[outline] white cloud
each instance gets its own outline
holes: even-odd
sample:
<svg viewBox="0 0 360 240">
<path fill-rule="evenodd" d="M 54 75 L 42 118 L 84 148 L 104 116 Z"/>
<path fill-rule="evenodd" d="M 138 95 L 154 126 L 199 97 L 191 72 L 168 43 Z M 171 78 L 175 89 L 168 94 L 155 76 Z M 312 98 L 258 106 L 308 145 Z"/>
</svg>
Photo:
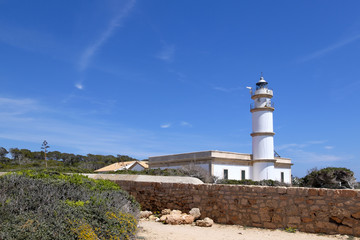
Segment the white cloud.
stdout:
<svg viewBox="0 0 360 240">
<path fill-rule="evenodd" d="M 79 83 L 75 84 L 75 86 L 77 89 L 81 90 L 85 87 L 82 85 L 84 84 Z"/>
<path fill-rule="evenodd" d="M 192 127 L 192 124 L 189 123 L 185 121 L 181 121 L 180 124 L 181 126 L 188 127 Z"/>
<path fill-rule="evenodd" d="M 4 115 L 11 116 L 20 115 L 33 111 L 38 110 L 42 109 L 41 108 L 36 100 L 27 98 L 23 99 L 17 98 L 19 99 L 13 98 L 0 98 L 0 114 L 4 116 Z"/>
<path fill-rule="evenodd" d="M 343 40 L 327 47 L 314 52 L 300 59 L 301 62 L 305 62 L 313 59 L 318 58 L 337 49 L 349 44 L 356 41 L 360 39 L 360 34 L 359 34 Z"/>
<path fill-rule="evenodd" d="M 324 148 L 328 150 L 330 150 L 334 148 L 334 146 L 325 146 Z"/>
<path fill-rule="evenodd" d="M 230 88 L 226 88 L 217 86 L 213 86 L 215 87 L 212 87 L 214 91 L 215 90 L 225 92 L 231 92 L 241 90 L 245 88 L 238 87 Z"/>
<path fill-rule="evenodd" d="M 171 124 L 169 123 L 165 124 L 163 124 L 159 127 L 163 128 L 167 128 L 171 127 Z"/>
<path fill-rule="evenodd" d="M 173 45 L 164 45 L 161 51 L 157 55 L 156 57 L 164 61 L 169 62 L 173 61 L 174 60 L 175 50 L 175 46 Z"/>
<path fill-rule="evenodd" d="M 86 70 L 93 56 L 106 41 L 121 24 L 123 19 L 128 16 L 128 15 L 134 6 L 135 4 L 135 0 L 130 0 L 125 6 L 120 13 L 113 18 L 110 22 L 107 27 L 99 37 L 94 43 L 87 47 L 84 52 L 83 52 L 79 61 L 79 67 L 80 71 L 82 71 Z"/>
</svg>

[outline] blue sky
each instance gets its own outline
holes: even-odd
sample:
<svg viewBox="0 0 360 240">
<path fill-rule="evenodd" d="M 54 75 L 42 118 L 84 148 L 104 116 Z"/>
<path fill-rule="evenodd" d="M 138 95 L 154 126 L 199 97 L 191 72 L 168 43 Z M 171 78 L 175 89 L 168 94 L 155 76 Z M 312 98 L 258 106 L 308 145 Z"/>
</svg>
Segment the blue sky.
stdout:
<svg viewBox="0 0 360 240">
<path fill-rule="evenodd" d="M 281 156 L 293 158 L 293 175 L 304 176 L 309 168 L 332 166 L 349 167 L 360 178 L 360 150 L 358 137 L 360 133 L 360 114 L 357 108 L 360 85 L 359 71 L 360 29 L 360 1 L 198 1 L 134 0 L 112 1 L 50 1 L 0 0 L 0 146 L 40 150 L 43 139 L 47 140 L 52 150 L 82 154 L 123 154 L 142 159 L 156 155 L 207 150 L 220 150 L 247 153 L 251 153 L 251 114 L 249 110 L 251 99 L 246 86 L 253 86 L 258 80 L 262 71 L 274 92 L 274 111 L 275 149 Z"/>
</svg>

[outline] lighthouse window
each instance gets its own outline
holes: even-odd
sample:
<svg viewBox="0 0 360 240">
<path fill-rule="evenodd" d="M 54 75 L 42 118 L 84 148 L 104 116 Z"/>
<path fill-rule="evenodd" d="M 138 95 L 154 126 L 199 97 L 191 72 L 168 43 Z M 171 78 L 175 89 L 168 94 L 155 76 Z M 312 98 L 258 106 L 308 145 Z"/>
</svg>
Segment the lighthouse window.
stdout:
<svg viewBox="0 0 360 240">
<path fill-rule="evenodd" d="M 227 181 L 228 177 L 228 169 L 224 169 L 223 172 L 223 179 L 226 179 Z"/>
<path fill-rule="evenodd" d="M 283 184 L 284 180 L 284 172 L 281 172 L 281 181 Z"/>
<path fill-rule="evenodd" d="M 245 170 L 242 170 L 241 173 L 241 180 L 245 180 Z"/>
</svg>

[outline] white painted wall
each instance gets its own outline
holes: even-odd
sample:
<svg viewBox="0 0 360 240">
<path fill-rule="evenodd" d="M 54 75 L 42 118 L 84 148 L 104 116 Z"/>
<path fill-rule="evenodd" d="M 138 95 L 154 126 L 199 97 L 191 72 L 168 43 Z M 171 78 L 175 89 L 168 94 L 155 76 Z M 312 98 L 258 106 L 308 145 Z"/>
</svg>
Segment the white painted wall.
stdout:
<svg viewBox="0 0 360 240">
<path fill-rule="evenodd" d="M 281 172 L 284 172 L 284 182 L 287 183 L 291 184 L 291 169 L 285 168 L 274 168 L 274 180 L 281 181 Z"/>
<path fill-rule="evenodd" d="M 253 133 L 258 132 L 273 132 L 273 112 L 269 111 L 257 111 L 252 113 L 252 127 Z"/>
<path fill-rule="evenodd" d="M 275 176 L 274 167 L 274 163 L 272 162 L 254 162 L 253 167 L 253 180 L 258 181 L 266 179 L 273 179 L 273 181 Z"/>
<path fill-rule="evenodd" d="M 207 171 L 208 173 L 210 169 L 209 168 L 209 164 L 195 164 L 195 166 L 197 166 L 201 167 Z M 159 168 L 162 169 L 177 169 L 182 167 L 182 165 L 177 165 L 177 166 L 161 167 Z"/>
<path fill-rule="evenodd" d="M 213 164 L 214 176 L 216 176 L 220 178 L 221 179 L 223 179 L 224 168 L 228 170 L 228 179 L 241 180 L 241 171 L 244 170 L 245 170 L 245 178 L 247 179 L 251 179 L 252 177 L 252 167 L 250 166 L 239 166 L 235 165 L 219 164 Z"/>
<path fill-rule="evenodd" d="M 252 146 L 253 158 L 254 160 L 259 159 L 274 159 L 274 143 L 273 136 L 268 136 L 264 135 L 266 136 L 253 136 L 252 139 Z"/>
</svg>

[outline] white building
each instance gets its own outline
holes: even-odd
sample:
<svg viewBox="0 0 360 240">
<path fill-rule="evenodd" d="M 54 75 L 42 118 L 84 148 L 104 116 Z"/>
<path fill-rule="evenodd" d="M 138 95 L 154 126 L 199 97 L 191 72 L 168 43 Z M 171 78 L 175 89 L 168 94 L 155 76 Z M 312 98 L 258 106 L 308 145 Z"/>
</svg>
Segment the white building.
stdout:
<svg viewBox="0 0 360 240">
<path fill-rule="evenodd" d="M 255 92 L 250 87 L 251 99 L 255 101 L 250 105 L 250 111 L 252 114 L 252 154 L 246 154 L 218 151 L 207 151 L 187 153 L 149 157 L 149 168 L 177 168 L 191 164 L 199 166 L 208 171 L 211 175 L 226 179 L 233 179 L 238 180 L 251 179 L 256 181 L 269 179 L 276 180 L 287 183 L 291 183 L 291 159 L 278 157 L 274 157 L 274 144 L 273 117 L 274 106 L 270 99 L 273 97 L 273 91 L 268 88 L 268 84 L 263 77 L 257 82 Z"/>
</svg>

